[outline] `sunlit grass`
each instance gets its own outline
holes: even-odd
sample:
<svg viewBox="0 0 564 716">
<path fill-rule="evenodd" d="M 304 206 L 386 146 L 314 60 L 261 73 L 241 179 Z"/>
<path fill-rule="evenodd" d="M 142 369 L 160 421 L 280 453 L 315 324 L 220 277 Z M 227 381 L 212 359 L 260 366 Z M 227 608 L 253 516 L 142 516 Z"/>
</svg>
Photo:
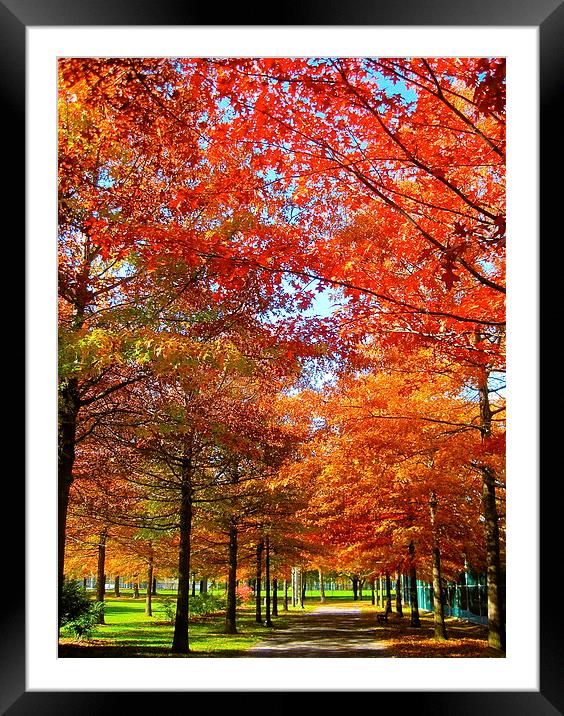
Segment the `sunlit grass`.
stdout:
<svg viewBox="0 0 564 716">
<path fill-rule="evenodd" d="M 190 653 L 186 655 L 171 654 L 173 627 L 168 621 L 162 603 L 172 597 L 172 593 L 153 596 L 153 616 L 145 615 L 145 595 L 135 599 L 129 594 L 123 594 L 118 599 L 108 594 L 105 603 L 105 624 L 98 626 L 90 640 L 79 642 L 68 636 L 60 638 L 59 657 L 146 657 L 150 658 L 171 657 L 181 658 L 202 657 L 210 658 L 241 657 L 247 649 L 271 636 L 276 631 L 291 627 L 294 617 L 321 607 L 352 608 L 375 614 L 384 610 L 381 605 L 371 605 L 371 599 L 353 600 L 352 595 L 345 592 L 337 596 L 326 596 L 325 604 L 321 604 L 318 594 L 309 594 L 303 608 L 290 606 L 287 612 L 283 608 L 283 599 L 279 598 L 279 615 L 272 617 L 273 627 L 267 627 L 255 621 L 255 604 L 247 604 L 237 609 L 237 634 L 225 634 L 225 613 L 202 616 L 191 616 L 189 630 Z M 374 637 L 382 643 L 389 658 L 468 657 L 501 657 L 502 653 L 488 647 L 486 627 L 452 618 L 446 620 L 449 639 L 445 642 L 434 641 L 433 614 L 420 613 L 421 628 L 411 627 L 408 606 L 401 619 L 394 611 L 386 624 L 380 625 L 374 618 Z"/>
<path fill-rule="evenodd" d="M 64 657 L 104 657 L 113 656 L 132 657 L 136 656 L 155 657 L 173 656 L 170 651 L 173 638 L 173 626 L 169 623 L 162 604 L 170 595 L 153 596 L 152 605 L 153 616 L 145 615 L 145 597 L 134 598 L 126 593 L 118 598 L 109 595 L 105 600 L 105 624 L 97 626 L 91 639 L 79 643 L 67 635 L 60 639 L 59 656 Z M 221 657 L 238 655 L 258 642 L 264 640 L 275 629 L 288 627 L 291 611 L 273 618 L 274 627 L 267 627 L 255 621 L 255 608 L 253 604 L 238 608 L 237 624 L 238 634 L 225 634 L 225 617 L 223 613 L 204 616 L 191 616 L 189 628 L 190 656 Z M 309 610 L 314 605 L 308 605 Z"/>
</svg>

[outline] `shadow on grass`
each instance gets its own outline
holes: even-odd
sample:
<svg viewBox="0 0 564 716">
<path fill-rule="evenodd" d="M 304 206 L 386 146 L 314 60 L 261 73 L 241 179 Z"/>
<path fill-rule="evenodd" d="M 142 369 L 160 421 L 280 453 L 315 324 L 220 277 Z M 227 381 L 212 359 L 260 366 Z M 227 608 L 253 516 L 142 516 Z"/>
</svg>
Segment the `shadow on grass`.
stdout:
<svg viewBox="0 0 564 716">
<path fill-rule="evenodd" d="M 59 646 L 58 654 L 59 658 L 218 658 L 241 657 L 243 653 L 239 650 L 226 650 L 210 652 L 194 650 L 187 654 L 175 654 L 171 652 L 170 645 L 160 647 L 140 646 L 136 645 L 128 646 L 122 644 L 112 646 L 87 643 L 89 644 L 63 644 Z"/>
</svg>

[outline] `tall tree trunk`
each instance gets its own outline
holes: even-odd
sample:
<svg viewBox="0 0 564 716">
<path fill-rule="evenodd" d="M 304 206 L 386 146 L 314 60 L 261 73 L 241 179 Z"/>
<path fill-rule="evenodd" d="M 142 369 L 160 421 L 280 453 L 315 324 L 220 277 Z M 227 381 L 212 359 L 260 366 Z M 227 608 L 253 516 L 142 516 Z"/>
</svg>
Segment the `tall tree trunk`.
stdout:
<svg viewBox="0 0 564 716">
<path fill-rule="evenodd" d="M 370 581 L 371 593 L 371 604 L 375 606 L 375 580 L 373 576 Z"/>
<path fill-rule="evenodd" d="M 326 599 L 324 584 L 324 579 L 323 574 L 321 568 L 319 568 L 318 572 L 319 576 L 320 590 L 320 603 L 325 603 Z"/>
<path fill-rule="evenodd" d="M 199 590 L 200 594 L 206 594 L 207 592 L 207 577 L 203 577 L 200 581 L 199 586 Z"/>
<path fill-rule="evenodd" d="M 288 611 L 289 607 L 289 603 L 288 605 L 289 600 L 288 596 L 289 586 L 288 581 L 285 577 L 283 585 L 284 587 L 284 594 L 283 607 L 284 611 Z"/>
<path fill-rule="evenodd" d="M 409 579 L 410 596 L 411 626 L 414 627 L 420 627 L 420 619 L 418 605 L 417 580 L 415 562 L 415 547 L 412 540 L 409 545 L 410 572 Z"/>
<path fill-rule="evenodd" d="M 115 575 L 114 584 L 114 596 L 119 598 L 120 594 L 120 577 L 119 575 Z"/>
<path fill-rule="evenodd" d="M 196 595 L 196 573 L 194 572 L 192 572 L 192 576 L 191 593 L 192 597 L 195 597 Z"/>
<path fill-rule="evenodd" d="M 300 594 L 300 604 L 303 609 L 304 607 L 306 598 L 307 582 L 307 574 L 300 568 L 301 589 Z"/>
<path fill-rule="evenodd" d="M 488 616 L 488 643 L 491 647 L 504 650 L 506 641 L 504 611 L 502 600 L 503 590 L 501 567 L 499 531 L 499 518 L 497 510 L 495 481 L 496 477 L 494 469 L 486 465 L 480 467 L 482 476 L 482 499 L 485 533 L 486 553 Z M 489 400 L 488 377 L 489 372 L 485 371 L 479 387 L 481 424 L 480 428 L 483 441 L 491 436 L 492 414 Z"/>
<path fill-rule="evenodd" d="M 179 539 L 178 583 L 177 604 L 173 640 L 171 649 L 173 653 L 189 654 L 189 602 L 190 580 L 190 552 L 193 504 L 193 499 L 191 483 L 191 465 L 189 460 L 183 467 L 183 477 L 181 485 L 180 521 L 179 530 Z"/>
<path fill-rule="evenodd" d="M 272 616 L 278 616 L 278 579 L 275 577 L 273 577 L 272 582 Z"/>
<path fill-rule="evenodd" d="M 75 452 L 77 425 L 78 416 L 80 405 L 78 382 L 77 378 L 70 378 L 59 391 L 58 426 L 58 512 L 57 516 L 58 526 L 58 588 L 59 604 L 61 599 L 64 576 L 66 529 L 70 489 L 73 479 L 73 467 L 75 459 Z"/>
<path fill-rule="evenodd" d="M 396 612 L 401 616 L 403 616 L 402 598 L 401 587 L 401 574 L 398 570 L 396 580 Z"/>
<path fill-rule="evenodd" d="M 265 554 L 265 580 L 266 596 L 265 609 L 266 613 L 265 618 L 265 626 L 272 627 L 271 614 L 271 596 L 270 591 L 271 587 L 270 580 L 270 545 L 269 534 L 266 535 Z"/>
<path fill-rule="evenodd" d="M 262 624 L 261 588 L 262 570 L 262 555 L 264 547 L 264 543 L 261 539 L 256 546 L 256 574 L 255 605 L 255 619 L 256 623 Z"/>
<path fill-rule="evenodd" d="M 152 616 L 152 598 L 153 576 L 153 559 L 150 555 L 147 571 L 147 581 L 146 596 L 145 611 L 145 615 Z"/>
<path fill-rule="evenodd" d="M 237 634 L 236 619 L 236 581 L 238 554 L 238 530 L 235 522 L 231 520 L 229 528 L 228 568 L 228 577 L 227 600 L 226 614 L 225 633 L 230 634 Z"/>
<path fill-rule="evenodd" d="M 140 595 L 139 592 L 139 576 L 135 574 L 134 578 L 133 587 L 133 598 L 138 599 Z"/>
<path fill-rule="evenodd" d="M 391 580 L 390 575 L 387 571 L 385 574 L 386 600 L 385 613 L 387 614 L 392 612 L 391 586 Z"/>
<path fill-rule="evenodd" d="M 152 581 L 152 595 L 155 596 L 157 595 L 157 580 L 155 576 L 153 576 Z"/>
<path fill-rule="evenodd" d="M 104 602 L 105 590 L 105 561 L 106 549 L 107 531 L 104 527 L 99 536 L 98 547 L 97 572 L 96 595 L 96 601 L 100 602 Z M 104 625 L 104 614 L 102 609 L 99 616 L 99 623 Z"/>
<path fill-rule="evenodd" d="M 443 596 L 441 570 L 441 558 L 439 541 L 436 522 L 436 508 L 438 503 L 435 493 L 433 491 L 429 502 L 431 513 L 431 521 L 433 532 L 433 548 L 432 552 L 433 558 L 432 562 L 433 584 L 434 627 L 435 625 L 434 635 L 436 640 L 443 641 L 448 638 L 444 617 Z"/>
<path fill-rule="evenodd" d="M 351 579 L 352 582 L 353 600 L 356 601 L 358 600 L 358 577 L 354 575 Z"/>
</svg>

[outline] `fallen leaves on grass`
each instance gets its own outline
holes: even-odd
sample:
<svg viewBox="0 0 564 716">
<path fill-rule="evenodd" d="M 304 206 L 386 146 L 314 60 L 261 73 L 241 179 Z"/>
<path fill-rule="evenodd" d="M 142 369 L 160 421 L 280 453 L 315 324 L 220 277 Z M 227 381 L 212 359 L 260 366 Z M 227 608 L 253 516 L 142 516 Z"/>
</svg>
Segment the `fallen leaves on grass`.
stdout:
<svg viewBox="0 0 564 716">
<path fill-rule="evenodd" d="M 389 639 L 383 642 L 391 657 L 408 658 L 455 658 L 459 657 L 472 658 L 481 658 L 502 657 L 502 653 L 489 647 L 487 643 L 482 640 L 468 638 L 456 639 L 449 639 L 445 641 L 435 641 L 433 637 L 412 636 L 402 635 L 401 638 Z"/>
<path fill-rule="evenodd" d="M 417 628 L 410 625 L 409 617 L 397 618 L 393 626 L 378 630 L 382 643 L 386 648 L 391 658 L 501 658 L 506 655 L 502 652 L 488 645 L 486 627 L 461 620 L 450 618 L 446 620 L 447 631 L 449 638 L 444 641 L 435 641 L 433 619 L 427 615 L 421 618 L 421 626 Z"/>
</svg>

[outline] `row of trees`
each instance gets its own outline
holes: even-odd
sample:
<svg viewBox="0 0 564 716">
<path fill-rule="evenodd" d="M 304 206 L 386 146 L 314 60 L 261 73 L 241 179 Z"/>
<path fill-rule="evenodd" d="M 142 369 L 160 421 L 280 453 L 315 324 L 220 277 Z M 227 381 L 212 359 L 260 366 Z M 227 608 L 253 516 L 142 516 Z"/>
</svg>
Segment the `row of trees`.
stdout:
<svg viewBox="0 0 564 716">
<path fill-rule="evenodd" d="M 245 563 L 265 535 L 286 567 L 308 558 L 319 567 L 370 572 L 432 570 L 435 583 L 468 565 L 487 570 L 490 644 L 503 648 L 503 471 L 504 271 L 505 264 L 504 175 L 504 62 L 497 58 L 385 58 L 203 59 L 77 58 L 59 61 L 59 586 L 72 565 L 73 553 L 92 541 L 122 547 L 111 559 L 144 562 L 150 569 L 175 571 L 179 581 L 173 651 L 187 653 L 190 574 L 226 564 L 229 577 L 228 630 L 235 631 L 235 586 L 239 562 Z M 327 316 L 315 316 L 316 294 L 327 289 L 335 305 Z"/>
</svg>

